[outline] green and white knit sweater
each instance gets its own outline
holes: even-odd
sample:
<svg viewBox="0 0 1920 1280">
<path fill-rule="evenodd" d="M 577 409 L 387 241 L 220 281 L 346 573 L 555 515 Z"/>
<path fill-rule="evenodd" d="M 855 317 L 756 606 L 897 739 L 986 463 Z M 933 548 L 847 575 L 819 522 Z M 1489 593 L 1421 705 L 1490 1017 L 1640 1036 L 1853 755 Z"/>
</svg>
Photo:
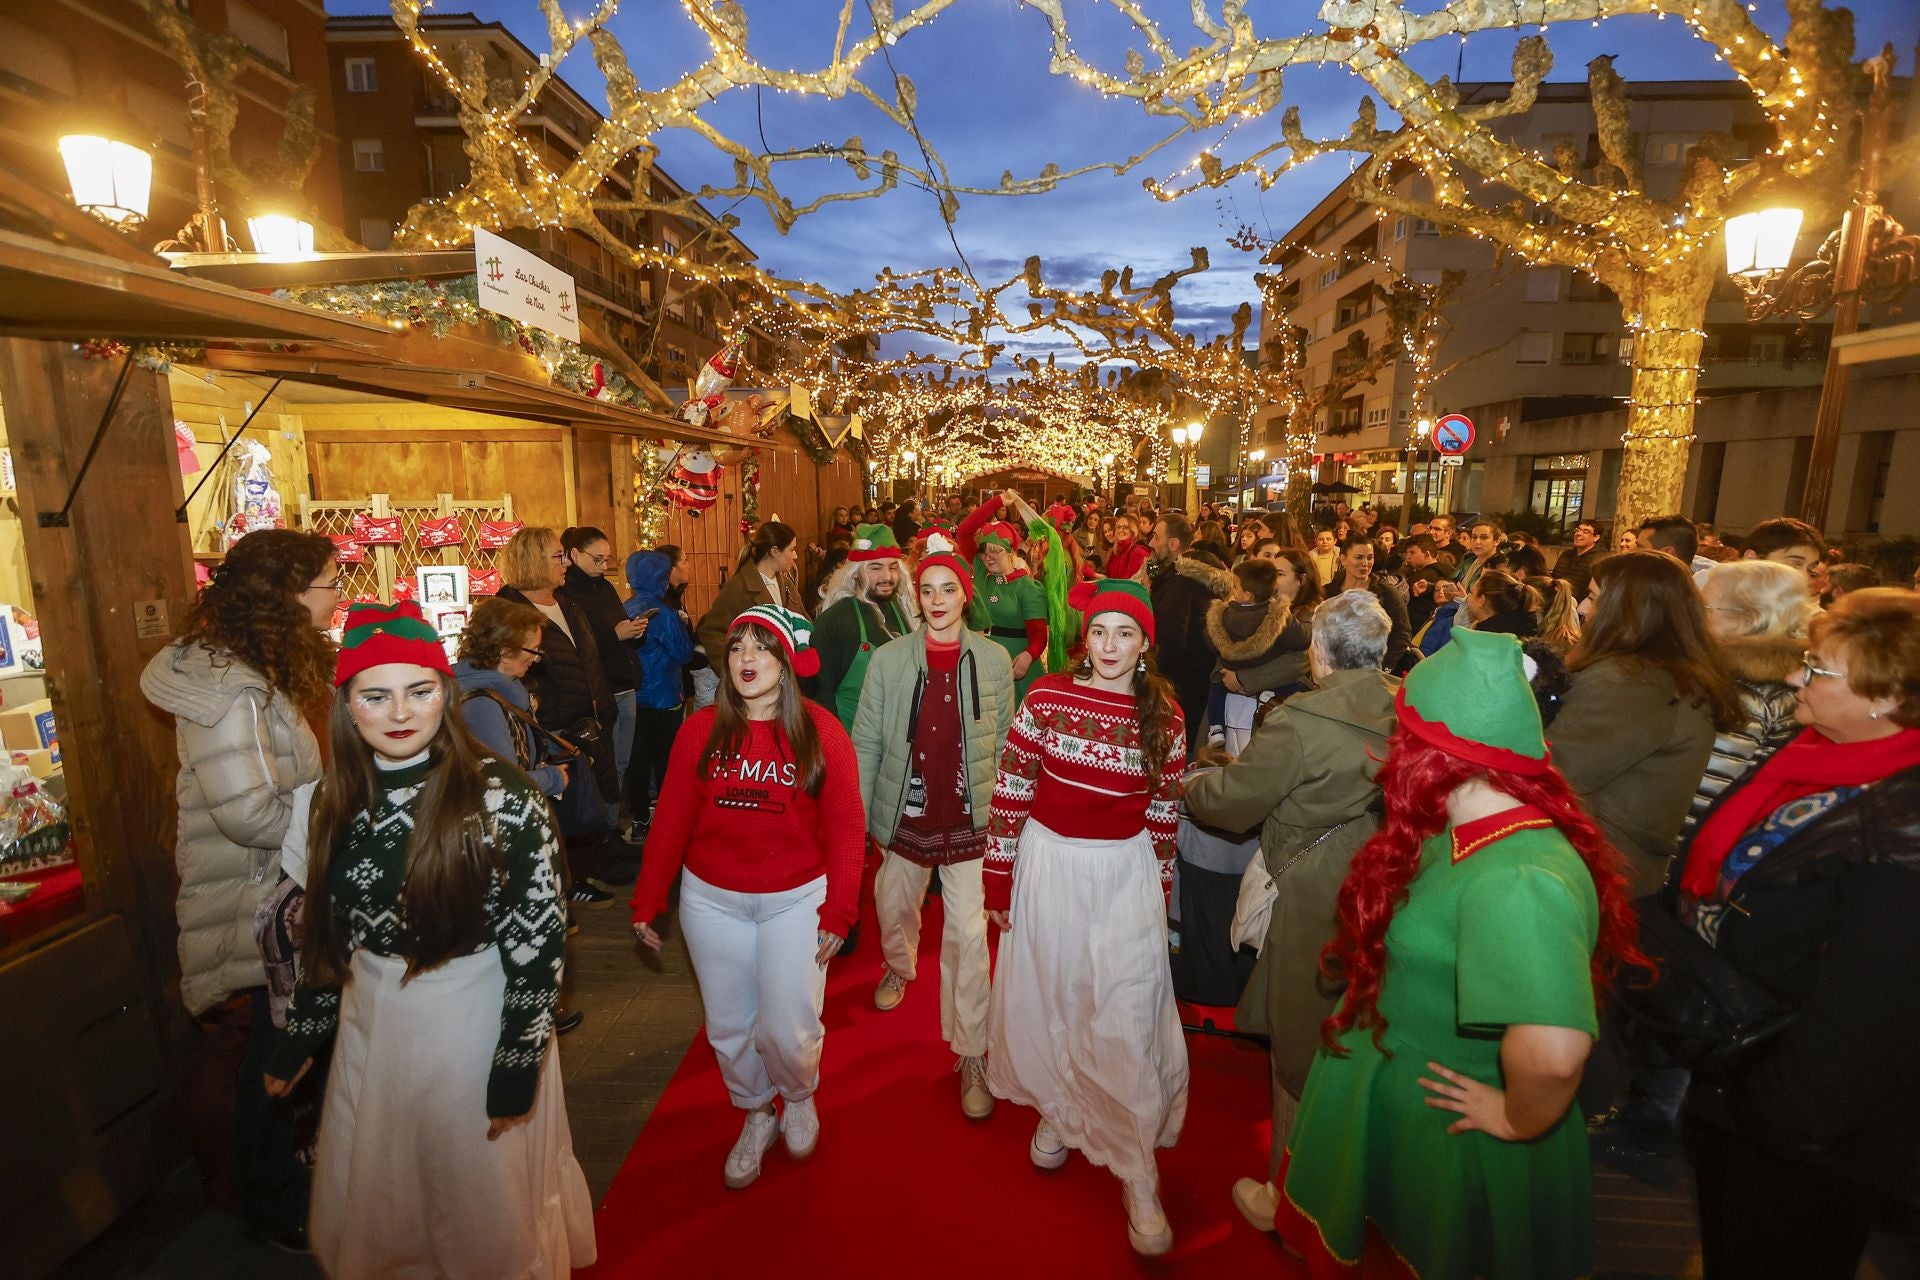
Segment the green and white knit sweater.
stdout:
<svg viewBox="0 0 1920 1280">
<path fill-rule="evenodd" d="M 487 1109 L 489 1117 L 516 1117 L 530 1110 L 552 1026 L 564 966 L 565 916 L 556 869 L 560 848 L 546 801 L 521 773 L 489 759 L 482 765 L 487 780 L 484 801 L 502 867 L 484 900 L 490 945 L 497 946 L 507 981 L 500 1030 L 489 1079 Z M 385 788 L 370 810 L 358 815 L 331 861 L 325 905 L 334 911 L 350 952 L 363 948 L 384 956 L 406 958 L 408 945 L 399 902 L 416 805 L 431 765 L 424 761 L 380 775 Z M 336 1031 L 340 1012 L 341 986 L 315 986 L 297 983 L 283 1036 L 268 1066 L 268 1074 L 286 1079 Z M 322 909 L 322 901 L 314 896 L 307 909 Z"/>
</svg>

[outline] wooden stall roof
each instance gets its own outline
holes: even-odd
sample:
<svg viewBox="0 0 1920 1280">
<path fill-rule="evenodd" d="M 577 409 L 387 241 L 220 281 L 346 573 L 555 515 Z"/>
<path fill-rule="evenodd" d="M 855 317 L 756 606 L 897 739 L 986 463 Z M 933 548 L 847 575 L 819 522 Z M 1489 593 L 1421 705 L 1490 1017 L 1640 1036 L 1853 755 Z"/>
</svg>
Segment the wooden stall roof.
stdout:
<svg viewBox="0 0 1920 1280">
<path fill-rule="evenodd" d="M 353 347 L 390 336 L 383 327 L 350 318 L 335 316 L 218 283 L 186 277 L 156 260 L 151 265 L 13 231 L 0 231 L 0 335 L 26 338 L 140 341 L 322 342 Z"/>
<path fill-rule="evenodd" d="M 474 254 L 470 249 L 442 251 L 355 251 L 275 257 L 244 253 L 170 253 L 164 256 L 180 273 L 245 289 L 306 288 L 393 280 L 446 278 L 474 273 Z"/>
<path fill-rule="evenodd" d="M 500 368 L 499 354 L 484 343 L 452 335 L 434 340 L 417 333 L 384 331 L 384 342 L 372 347 L 307 346 L 298 350 L 208 349 L 202 361 L 211 368 L 283 378 L 508 418 L 587 428 L 616 435 L 674 442 L 701 442 L 736 447 L 749 442 L 760 448 L 789 452 L 798 446 L 778 439 L 746 441 L 727 433 L 698 427 L 658 413 L 595 399 Z"/>
</svg>

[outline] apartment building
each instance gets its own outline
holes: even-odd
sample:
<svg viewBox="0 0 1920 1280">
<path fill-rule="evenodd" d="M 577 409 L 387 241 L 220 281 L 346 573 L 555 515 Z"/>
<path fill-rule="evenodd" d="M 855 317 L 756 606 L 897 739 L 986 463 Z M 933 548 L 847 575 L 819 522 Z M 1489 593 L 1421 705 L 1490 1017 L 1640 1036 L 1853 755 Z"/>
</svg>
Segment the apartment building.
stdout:
<svg viewBox="0 0 1920 1280">
<path fill-rule="evenodd" d="M 1317 389 L 1394 339 L 1381 292 L 1400 277 L 1434 286 L 1447 277 L 1457 281 L 1443 308 L 1449 327 L 1433 365 L 1438 373 L 1424 402 L 1416 400 L 1412 362 L 1402 358 L 1320 406 L 1315 425 L 1318 480 L 1343 479 L 1389 511 L 1406 501 L 1464 511 L 1529 509 L 1561 521 L 1611 514 L 1620 469 L 1632 346 L 1616 297 L 1569 268 L 1531 267 L 1474 238 L 1357 201 L 1348 180 L 1333 190 L 1286 234 L 1271 259 L 1282 281 L 1262 321 L 1263 350 L 1270 353 L 1284 323 L 1303 331 L 1306 386 Z M 1724 281 L 1708 310 L 1701 395 L 1708 403 L 1732 395 L 1819 386 L 1826 354 L 1827 322 L 1748 321 L 1737 288 Z M 1677 187 L 1686 150 L 1705 132 L 1727 133 L 1743 155 L 1766 146 L 1770 128 L 1745 87 L 1735 81 L 1638 83 L 1629 88 L 1634 131 L 1650 189 L 1662 195 Z M 1570 142 L 1592 167 L 1600 157 L 1585 83 L 1545 84 L 1533 111 L 1502 124 L 1504 135 L 1545 155 Z M 1416 449 L 1415 422 L 1454 411 L 1474 420 L 1479 436 L 1462 465 L 1450 468 Z M 1724 515 L 1714 482 L 1702 489 L 1695 475 L 1689 487 L 1703 518 L 1750 524 L 1736 494 Z M 1285 414 L 1275 405 L 1259 414 L 1255 434 L 1277 453 Z M 1462 86 L 1468 103 L 1503 98 L 1509 85 Z M 1812 411 L 1798 429 L 1810 441 Z"/>
<path fill-rule="evenodd" d="M 415 202 L 457 191 L 471 176 L 457 104 L 438 74 L 428 68 L 390 17 L 334 16 L 325 24 L 331 86 L 338 123 L 338 165 L 349 232 L 370 248 L 387 248 Z M 665 387 L 683 385 L 720 343 L 720 326 L 730 315 L 731 300 L 718 290 L 689 288 L 691 282 L 662 269 L 640 269 L 587 236 L 564 228 L 504 233 L 574 276 L 586 319 L 631 355 Z M 541 59 L 504 26 L 467 13 L 425 14 L 421 28 L 450 65 L 458 66 L 463 46 L 477 46 L 491 78 L 519 85 Z M 724 250 L 751 260 L 753 251 L 711 216 L 603 212 L 602 221 L 621 243 L 652 246 L 673 254 L 689 250 L 704 261 Z M 555 170 L 563 170 L 586 146 L 604 117 L 562 77 L 555 76 L 522 124 L 523 135 Z M 643 173 L 631 155 L 622 159 L 599 194 L 619 201 L 650 193 L 658 200 L 684 196 L 687 192 L 657 165 Z M 749 334 L 749 359 L 764 364 L 766 335 Z"/>
<path fill-rule="evenodd" d="M 69 190 L 57 139 L 68 133 L 100 133 L 146 149 L 154 160 L 149 217 L 134 234 L 146 245 L 175 236 L 196 209 L 196 183 L 185 74 L 136 0 L 40 0 L 0 6 L 0 163 L 50 191 Z M 206 33 L 232 36 L 244 52 L 233 86 L 238 108 L 230 143 L 234 160 L 242 170 L 272 159 L 285 133 L 289 101 L 301 85 L 323 86 L 327 78 L 327 17 L 319 0 L 176 0 L 180 14 Z M 217 192 L 229 235 L 247 249 L 246 217 L 262 213 L 296 213 L 337 227 L 342 222 L 340 175 L 331 158 L 336 144 L 331 100 L 323 90 L 316 97 L 314 119 L 321 154 L 298 192 Z"/>
</svg>

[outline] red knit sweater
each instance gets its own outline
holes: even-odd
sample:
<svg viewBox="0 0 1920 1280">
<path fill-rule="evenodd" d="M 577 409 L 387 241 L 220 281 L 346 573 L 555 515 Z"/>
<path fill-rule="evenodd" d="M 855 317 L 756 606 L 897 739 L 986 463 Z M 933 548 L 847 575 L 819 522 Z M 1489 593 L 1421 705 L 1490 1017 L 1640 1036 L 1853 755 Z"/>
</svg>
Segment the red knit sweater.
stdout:
<svg viewBox="0 0 1920 1280">
<path fill-rule="evenodd" d="M 857 760 L 848 734 L 832 712 L 810 701 L 804 703 L 820 739 L 825 774 L 817 797 L 798 787 L 793 755 L 775 721 L 753 721 L 745 752 L 729 761 L 714 778 L 702 777 L 699 765 L 716 714 L 711 706 L 694 712 L 676 738 L 631 904 L 635 923 L 651 923 L 666 907 L 669 884 L 682 865 L 716 888 L 743 893 L 772 893 L 794 888 L 826 874 L 828 895 L 819 912 L 821 928 L 844 938 L 856 919 L 865 836 Z"/>
<path fill-rule="evenodd" d="M 1166 763 L 1156 778 L 1146 776 L 1133 697 L 1079 685 L 1069 673 L 1042 676 L 1027 694 L 1015 716 L 1001 760 L 990 812 L 988 848 L 984 867 L 987 910 L 1006 910 L 1010 903 L 1013 866 L 1021 833 L 1029 817 L 1066 838 L 1122 841 L 1146 829 L 1168 877 L 1176 848 L 1177 802 L 1181 794 L 1185 735 L 1183 719 L 1175 708 Z"/>
</svg>

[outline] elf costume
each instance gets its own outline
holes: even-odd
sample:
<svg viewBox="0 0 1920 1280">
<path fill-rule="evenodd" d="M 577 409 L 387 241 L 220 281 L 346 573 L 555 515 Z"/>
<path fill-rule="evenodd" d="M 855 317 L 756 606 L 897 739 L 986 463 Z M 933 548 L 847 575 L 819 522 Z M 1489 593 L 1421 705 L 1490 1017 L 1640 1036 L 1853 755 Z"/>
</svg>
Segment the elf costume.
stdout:
<svg viewBox="0 0 1920 1280">
<path fill-rule="evenodd" d="M 883 602 L 870 601 L 859 588 L 822 611 L 817 620 L 812 641 L 822 666 L 809 695 L 834 711 L 845 728 L 851 730 L 872 652 L 887 641 L 906 634 L 911 628 L 899 594 L 909 588 L 903 583 Z M 862 524 L 855 531 L 848 557 L 849 563 L 899 562 L 903 553 L 889 526 Z"/>
<path fill-rule="evenodd" d="M 1283 1161 L 1275 1226 L 1289 1246 L 1307 1258 L 1310 1276 L 1417 1276 L 1425 1280 L 1477 1277 L 1550 1280 L 1592 1273 L 1593 1227 L 1588 1144 L 1577 1104 L 1537 1139 L 1512 1143 L 1479 1131 L 1448 1133 L 1459 1113 L 1427 1105 L 1431 1061 L 1495 1088 L 1502 1086 L 1501 1036 L 1512 1025 L 1546 1025 L 1597 1034 L 1591 958 L 1599 936 L 1599 898 L 1585 862 L 1544 811 L 1519 804 L 1426 838 L 1417 873 L 1390 921 L 1377 1008 L 1385 1029 L 1352 1027 L 1339 1035 L 1340 1055 L 1321 1050 L 1309 1074 Z M 1510 636 L 1466 630 L 1408 675 L 1396 702 L 1403 732 L 1491 769 L 1496 788 L 1502 773 L 1536 777 L 1552 767 L 1517 642 Z"/>
<path fill-rule="evenodd" d="M 1000 517 L 1004 500 L 994 495 L 969 514 L 961 523 L 955 538 L 961 555 L 971 564 L 975 589 L 969 625 L 986 633 L 1016 659 L 1024 652 L 1032 657 L 1026 675 L 1017 682 L 1016 697 L 1023 698 L 1036 680 L 1048 670 L 1049 610 L 1045 592 L 1029 570 L 1015 562 L 1005 575 L 988 571 L 983 553 L 987 546 L 1000 546 L 1011 556 L 1020 551 L 1023 542 L 1016 527 Z"/>
</svg>

